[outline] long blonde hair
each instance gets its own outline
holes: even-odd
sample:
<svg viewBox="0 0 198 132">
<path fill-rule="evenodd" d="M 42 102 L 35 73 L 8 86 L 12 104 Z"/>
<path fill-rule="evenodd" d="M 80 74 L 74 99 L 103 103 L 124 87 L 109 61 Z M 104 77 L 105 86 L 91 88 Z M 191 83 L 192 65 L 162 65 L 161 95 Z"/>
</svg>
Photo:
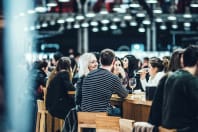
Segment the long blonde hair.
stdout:
<svg viewBox="0 0 198 132">
<path fill-rule="evenodd" d="M 84 53 L 84 54 L 80 56 L 78 66 L 79 64 L 79 77 L 85 76 L 90 72 L 88 68 L 89 64 L 92 60 L 96 58 L 96 56 L 92 53 Z"/>
</svg>

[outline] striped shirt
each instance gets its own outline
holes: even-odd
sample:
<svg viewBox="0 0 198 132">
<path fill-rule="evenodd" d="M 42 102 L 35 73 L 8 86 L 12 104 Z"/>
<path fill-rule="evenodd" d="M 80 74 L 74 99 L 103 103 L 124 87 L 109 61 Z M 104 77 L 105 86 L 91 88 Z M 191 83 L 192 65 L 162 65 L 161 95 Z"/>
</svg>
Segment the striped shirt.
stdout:
<svg viewBox="0 0 198 132">
<path fill-rule="evenodd" d="M 122 87 L 122 85 L 118 77 L 109 71 L 105 69 L 100 68 L 90 72 L 85 78 L 83 82 L 82 89 L 82 98 L 81 107 L 82 111 L 95 112 L 106 112 L 110 106 L 110 99 L 112 95 L 113 92 L 117 93 L 118 95 L 119 96 L 124 98 L 125 97 L 129 94 L 128 93 L 126 89 Z"/>
</svg>

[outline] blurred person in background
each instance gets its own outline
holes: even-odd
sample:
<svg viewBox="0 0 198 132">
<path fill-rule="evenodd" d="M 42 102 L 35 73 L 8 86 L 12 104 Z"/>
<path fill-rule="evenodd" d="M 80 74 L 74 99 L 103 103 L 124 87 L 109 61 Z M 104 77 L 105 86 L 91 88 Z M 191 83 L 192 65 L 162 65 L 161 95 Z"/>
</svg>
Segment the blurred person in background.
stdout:
<svg viewBox="0 0 198 132">
<path fill-rule="evenodd" d="M 57 65 L 56 68 L 57 73 L 53 79 L 51 80 L 47 89 L 46 102 L 46 107 L 50 114 L 55 117 L 60 118 L 64 120 L 69 110 L 75 106 L 74 99 L 72 98 L 68 95 L 68 91 L 75 90 L 75 89 L 72 83 L 72 77 L 71 62 L 69 57 L 61 57 L 59 60 Z"/>
<path fill-rule="evenodd" d="M 183 54 L 183 68 L 177 70 L 168 76 L 163 86 L 164 88 L 163 90 L 162 111 L 161 126 L 165 128 L 172 129 L 176 129 L 177 131 L 188 132 L 197 132 L 198 130 L 198 98 L 198 46 L 196 45 L 191 45 L 186 48 L 186 49 Z"/>
<path fill-rule="evenodd" d="M 150 76 L 148 82 L 146 79 L 146 75 L 147 71 L 141 72 L 140 75 L 140 79 L 143 89 L 146 90 L 146 87 L 150 86 L 154 87 L 158 87 L 157 86 L 160 80 L 165 74 L 163 70 L 164 68 L 163 62 L 160 58 L 154 57 L 153 57 L 149 59 L 149 70 L 148 68 L 149 76 Z"/>
<path fill-rule="evenodd" d="M 173 53 L 171 57 L 171 59 L 169 67 L 169 71 L 172 71 L 173 72 L 179 69 L 183 68 L 183 54 L 185 50 L 183 49 L 176 49 Z"/>
<path fill-rule="evenodd" d="M 142 68 L 148 68 L 149 64 L 149 57 L 144 57 L 143 60 Z"/>
<path fill-rule="evenodd" d="M 35 100 L 39 99 L 43 100 L 43 90 L 41 89 L 45 88 L 47 80 L 47 79 L 48 63 L 45 61 L 35 61 L 33 64 L 31 71 L 31 76 L 30 76 L 32 80 L 33 84 L 34 93 L 35 97 Z"/>
<path fill-rule="evenodd" d="M 164 87 L 167 77 L 177 70 L 182 68 L 183 64 L 183 61 L 180 60 L 183 60 L 182 54 L 184 53 L 184 49 L 178 49 L 176 50 L 172 53 L 172 54 L 170 58 L 169 66 L 168 69 L 169 69 L 165 76 L 163 77 L 162 78 L 160 81 L 155 94 L 152 104 L 149 116 L 149 118 L 148 122 L 156 126 L 157 127 L 161 125 L 162 113 L 163 94 Z"/>
<path fill-rule="evenodd" d="M 46 86 L 47 88 L 50 82 L 54 77 L 56 74 L 57 73 L 56 68 L 58 61 L 62 56 L 63 58 L 63 54 L 59 52 L 56 52 L 53 57 L 52 61 L 53 67 L 48 67 L 51 68 L 51 73 L 49 75 L 48 79 L 46 83 Z"/>
</svg>

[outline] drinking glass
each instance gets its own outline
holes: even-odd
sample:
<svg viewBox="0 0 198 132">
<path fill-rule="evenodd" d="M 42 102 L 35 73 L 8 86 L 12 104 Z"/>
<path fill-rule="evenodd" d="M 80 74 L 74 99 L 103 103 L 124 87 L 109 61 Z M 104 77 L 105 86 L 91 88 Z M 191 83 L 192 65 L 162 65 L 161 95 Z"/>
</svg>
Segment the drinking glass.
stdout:
<svg viewBox="0 0 198 132">
<path fill-rule="evenodd" d="M 133 93 L 135 86 L 136 88 L 137 83 L 136 78 L 130 78 L 129 81 L 129 86 L 132 90 Z"/>
</svg>

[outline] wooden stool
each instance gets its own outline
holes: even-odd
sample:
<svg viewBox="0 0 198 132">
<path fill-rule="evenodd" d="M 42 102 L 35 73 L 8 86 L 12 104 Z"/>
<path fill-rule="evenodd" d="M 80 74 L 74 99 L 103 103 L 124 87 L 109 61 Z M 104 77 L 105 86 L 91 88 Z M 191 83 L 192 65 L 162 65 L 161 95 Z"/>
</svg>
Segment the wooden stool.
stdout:
<svg viewBox="0 0 198 132">
<path fill-rule="evenodd" d="M 100 115 L 107 116 L 107 113 L 105 112 L 77 112 L 78 124 L 78 132 L 82 132 L 82 129 L 85 128 L 96 128 L 96 115 Z"/>
<path fill-rule="evenodd" d="M 136 121 L 122 118 L 119 120 L 120 128 L 120 132 L 132 132 L 134 122 Z"/>
<path fill-rule="evenodd" d="M 53 117 L 52 118 L 52 132 L 56 132 L 58 130 L 62 131 L 63 126 L 64 122 L 65 121 L 59 118 Z"/>
<path fill-rule="evenodd" d="M 120 127 L 119 123 L 120 117 L 112 116 L 106 116 L 96 115 L 96 132 L 120 132 Z"/>
<path fill-rule="evenodd" d="M 161 126 L 159 126 L 158 129 L 159 132 L 176 132 L 176 129 L 168 129 Z"/>
<path fill-rule="evenodd" d="M 60 130 L 61 132 L 64 122 L 64 120 L 54 117 L 48 112 L 47 113 L 47 115 L 46 128 L 47 126 L 46 131 L 49 132 L 57 132 L 55 131 Z M 47 111 L 46 108 L 46 102 L 47 88 L 45 87 L 41 90 L 43 90 L 44 95 L 43 99 L 44 97 L 44 109 Z"/>
<path fill-rule="evenodd" d="M 37 114 L 36 131 L 37 132 L 45 132 L 46 124 L 45 119 L 46 121 L 46 114 L 48 113 L 45 108 L 44 101 L 42 100 L 37 100 L 38 111 Z"/>
</svg>

